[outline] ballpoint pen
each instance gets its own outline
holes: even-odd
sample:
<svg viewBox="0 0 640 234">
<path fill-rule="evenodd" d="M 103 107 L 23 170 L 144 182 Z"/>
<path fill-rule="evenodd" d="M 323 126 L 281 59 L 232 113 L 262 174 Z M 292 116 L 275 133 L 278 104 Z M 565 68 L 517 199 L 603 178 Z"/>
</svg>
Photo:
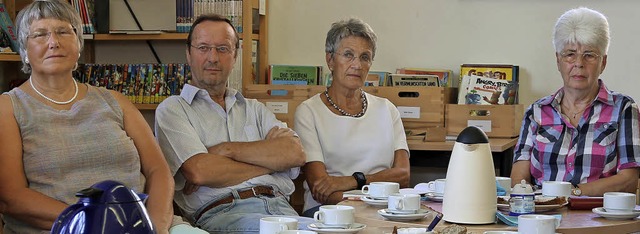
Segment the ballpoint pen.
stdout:
<svg viewBox="0 0 640 234">
<path fill-rule="evenodd" d="M 443 216 L 443 214 L 439 212 L 435 211 L 433 212 L 436 212 L 436 215 L 432 221 L 427 228 L 426 232 L 427 231 L 428 232 L 432 231 L 442 218 Z"/>
</svg>

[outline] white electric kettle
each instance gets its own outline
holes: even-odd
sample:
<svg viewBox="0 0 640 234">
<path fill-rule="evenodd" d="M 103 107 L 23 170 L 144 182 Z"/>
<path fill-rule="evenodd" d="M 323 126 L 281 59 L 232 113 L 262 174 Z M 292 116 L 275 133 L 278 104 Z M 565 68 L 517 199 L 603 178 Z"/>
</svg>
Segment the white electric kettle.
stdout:
<svg viewBox="0 0 640 234">
<path fill-rule="evenodd" d="M 486 224 L 495 222 L 495 214 L 497 206 L 495 174 L 492 156 L 488 139 L 485 133 L 479 127 L 471 126 L 464 129 L 458 136 L 454 145 L 447 171 L 442 210 L 444 215 L 443 219 L 449 222 L 465 224 Z"/>
</svg>

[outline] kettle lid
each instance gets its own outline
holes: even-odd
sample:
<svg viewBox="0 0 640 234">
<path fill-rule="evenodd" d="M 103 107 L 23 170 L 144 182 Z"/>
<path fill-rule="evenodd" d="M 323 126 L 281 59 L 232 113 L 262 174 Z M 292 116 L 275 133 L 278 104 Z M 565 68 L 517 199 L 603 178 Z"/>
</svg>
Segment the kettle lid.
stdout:
<svg viewBox="0 0 640 234">
<path fill-rule="evenodd" d="M 119 182 L 110 180 L 106 180 L 95 184 L 88 188 L 81 190 L 76 193 L 76 197 L 80 197 L 83 202 L 95 203 L 108 204 L 121 203 L 125 203 L 141 201 L 140 197 L 134 192 L 123 184 Z"/>
<path fill-rule="evenodd" d="M 466 144 L 472 144 L 489 143 L 488 137 L 486 135 L 483 130 L 482 131 L 479 127 L 473 126 L 468 126 L 470 127 L 466 127 L 463 131 L 462 130 L 455 141 L 461 143 Z"/>
</svg>

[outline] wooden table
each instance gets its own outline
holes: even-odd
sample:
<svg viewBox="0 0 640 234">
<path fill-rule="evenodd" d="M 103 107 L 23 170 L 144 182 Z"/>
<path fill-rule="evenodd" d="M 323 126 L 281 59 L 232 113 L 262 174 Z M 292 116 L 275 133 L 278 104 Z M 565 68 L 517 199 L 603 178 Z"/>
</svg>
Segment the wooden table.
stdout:
<svg viewBox="0 0 640 234">
<path fill-rule="evenodd" d="M 569 234 L 604 234 L 635 233 L 640 232 L 640 218 L 625 220 L 611 220 L 605 219 L 594 213 L 589 210 L 570 210 L 566 207 L 543 213 L 541 214 L 562 214 L 561 224 L 557 230 L 558 233 Z M 426 227 L 433 219 L 436 213 L 431 213 L 425 218 L 421 220 L 406 222 L 391 221 L 384 218 L 376 212 L 382 207 L 373 207 L 361 201 L 347 200 L 338 203 L 341 205 L 347 205 L 355 207 L 355 222 L 368 225 L 367 227 L 358 233 L 365 234 L 374 233 L 379 234 L 392 232 L 394 226 L 401 227 Z M 477 225 L 460 224 L 467 228 L 467 233 L 472 233 L 481 234 L 485 231 L 496 230 L 502 230 L 517 231 L 517 227 L 508 226 L 499 221 L 495 224 Z M 442 203 L 427 201 L 423 201 L 423 205 L 432 210 L 442 211 Z M 443 220 L 436 226 L 435 230 L 440 230 L 452 224 Z"/>
<path fill-rule="evenodd" d="M 510 177 L 511 167 L 513 157 L 513 149 L 519 138 L 490 138 L 489 142 L 494 158 L 494 163 L 500 171 L 500 176 Z M 410 150 L 415 151 L 439 151 L 449 155 L 453 148 L 455 141 L 433 142 L 424 142 L 421 140 L 407 140 L 408 145 Z"/>
</svg>

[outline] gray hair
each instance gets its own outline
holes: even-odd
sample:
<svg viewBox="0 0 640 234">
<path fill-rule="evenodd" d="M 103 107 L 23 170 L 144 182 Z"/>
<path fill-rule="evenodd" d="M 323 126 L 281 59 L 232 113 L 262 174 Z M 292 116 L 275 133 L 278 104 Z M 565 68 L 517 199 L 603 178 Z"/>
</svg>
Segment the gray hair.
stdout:
<svg viewBox="0 0 640 234">
<path fill-rule="evenodd" d="M 343 20 L 333 23 L 330 29 L 327 34 L 325 46 L 325 52 L 333 54 L 339 46 L 342 39 L 352 36 L 360 37 L 364 39 L 369 42 L 372 48 L 372 58 L 375 58 L 377 36 L 369 25 L 363 21 L 354 17 L 349 19 Z"/>
<path fill-rule="evenodd" d="M 601 53 L 607 54 L 610 40 L 609 25 L 605 16 L 600 12 L 584 7 L 579 7 L 581 8 L 571 9 L 560 16 L 555 25 L 553 37 L 553 42 L 556 52 L 562 52 L 566 44 L 576 43 L 577 44 L 592 46 L 596 47 L 599 51 Z"/>
<path fill-rule="evenodd" d="M 68 2 L 60 0 L 36 0 L 22 9 L 18 14 L 16 18 L 16 29 L 18 36 L 19 53 L 23 64 L 22 69 L 24 73 L 31 73 L 31 66 L 25 62 L 27 57 L 26 47 L 30 26 L 34 21 L 42 19 L 55 19 L 67 22 L 69 22 L 74 29 L 78 40 L 80 52 L 82 51 L 84 43 L 82 36 L 83 34 L 82 22 L 78 13 Z"/>
</svg>

